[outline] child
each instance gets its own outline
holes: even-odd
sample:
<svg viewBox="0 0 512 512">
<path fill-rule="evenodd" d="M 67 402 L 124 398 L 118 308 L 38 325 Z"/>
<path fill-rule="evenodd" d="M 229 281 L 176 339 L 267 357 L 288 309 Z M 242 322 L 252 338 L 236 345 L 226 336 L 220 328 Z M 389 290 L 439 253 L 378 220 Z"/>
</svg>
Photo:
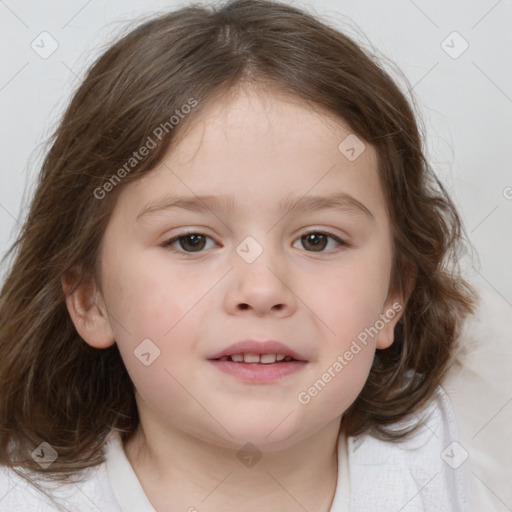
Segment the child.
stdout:
<svg viewBox="0 0 512 512">
<path fill-rule="evenodd" d="M 13 248 L 17 251 L 1 292 L 0 365 L 0 510 L 145 511 L 355 511 L 470 510 L 463 468 L 449 468 L 439 454 L 459 437 L 452 407 L 439 383 L 449 367 L 463 319 L 475 310 L 478 295 L 452 267 L 463 229 L 456 209 L 425 159 L 413 110 L 393 80 L 356 43 L 330 26 L 293 7 L 266 0 L 234 0 L 215 10 L 195 4 L 144 23 L 114 44 L 92 66 L 63 117 L 43 166 L 28 217 Z"/>
</svg>

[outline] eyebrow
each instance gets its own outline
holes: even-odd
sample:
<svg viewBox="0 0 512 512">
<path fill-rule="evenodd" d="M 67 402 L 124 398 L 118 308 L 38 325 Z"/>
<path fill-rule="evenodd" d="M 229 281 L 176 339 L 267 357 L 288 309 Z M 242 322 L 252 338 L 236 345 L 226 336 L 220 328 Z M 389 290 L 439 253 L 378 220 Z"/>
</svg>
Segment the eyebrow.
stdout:
<svg viewBox="0 0 512 512">
<path fill-rule="evenodd" d="M 279 212 L 295 213 L 310 212 L 332 209 L 346 213 L 362 215 L 375 222 L 375 217 L 365 205 L 352 196 L 346 193 L 334 193 L 326 195 L 294 197 L 290 196 L 284 198 L 279 204 Z M 233 212 L 235 207 L 235 200 L 233 195 L 196 195 L 194 196 L 169 196 L 145 205 L 137 215 L 136 219 L 159 212 L 175 208 L 179 208 L 195 212 L 213 211 L 228 214 Z"/>
</svg>

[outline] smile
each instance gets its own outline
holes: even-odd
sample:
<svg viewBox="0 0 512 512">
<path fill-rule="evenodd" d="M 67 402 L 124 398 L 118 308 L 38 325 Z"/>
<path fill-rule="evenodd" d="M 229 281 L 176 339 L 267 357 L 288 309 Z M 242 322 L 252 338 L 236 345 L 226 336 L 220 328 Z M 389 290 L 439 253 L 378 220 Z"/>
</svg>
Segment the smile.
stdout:
<svg viewBox="0 0 512 512">
<path fill-rule="evenodd" d="M 252 363 L 271 364 L 283 361 L 287 362 L 295 360 L 290 356 L 286 356 L 282 354 L 248 354 L 234 354 L 229 356 L 225 356 L 216 360 L 223 361 L 231 361 L 237 363 Z"/>
</svg>

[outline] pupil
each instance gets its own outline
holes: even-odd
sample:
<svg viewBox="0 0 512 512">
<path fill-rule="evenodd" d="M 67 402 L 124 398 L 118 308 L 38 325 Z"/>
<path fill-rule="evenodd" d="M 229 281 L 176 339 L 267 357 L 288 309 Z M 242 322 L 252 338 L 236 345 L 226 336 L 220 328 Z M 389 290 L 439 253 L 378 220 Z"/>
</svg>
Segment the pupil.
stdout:
<svg viewBox="0 0 512 512">
<path fill-rule="evenodd" d="M 311 244 L 314 248 L 318 250 L 318 247 L 320 251 L 325 248 L 325 246 L 326 236 L 322 234 L 318 233 L 310 233 L 312 234 L 305 235 L 306 240 L 308 244 Z"/>
<path fill-rule="evenodd" d="M 187 249 L 188 248 L 184 246 L 188 244 L 189 240 L 191 243 L 189 248 L 192 247 L 192 249 L 198 249 L 200 250 L 202 248 L 201 243 L 202 241 L 204 246 L 204 240 L 200 240 L 204 237 L 202 235 L 194 234 L 191 235 L 186 235 L 182 240 L 181 244 L 183 249 Z M 184 240 L 185 242 L 184 244 L 183 242 Z"/>
</svg>

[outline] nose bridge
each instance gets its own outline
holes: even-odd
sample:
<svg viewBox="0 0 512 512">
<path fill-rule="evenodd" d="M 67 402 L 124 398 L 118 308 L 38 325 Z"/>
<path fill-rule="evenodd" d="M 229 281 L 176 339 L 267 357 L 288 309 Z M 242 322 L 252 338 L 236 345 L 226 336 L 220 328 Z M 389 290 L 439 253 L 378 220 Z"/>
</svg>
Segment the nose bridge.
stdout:
<svg viewBox="0 0 512 512">
<path fill-rule="evenodd" d="M 227 298 L 228 306 L 231 310 L 248 309 L 253 309 L 262 313 L 273 309 L 290 311 L 295 307 L 293 294 L 290 290 L 288 282 L 289 276 L 285 259 L 285 255 L 280 247 L 275 247 L 270 234 L 263 232 L 246 236 L 236 247 L 236 253 L 234 262 L 235 270 Z"/>
<path fill-rule="evenodd" d="M 246 237 L 240 242 L 236 248 L 237 260 L 235 264 L 239 267 L 239 279 L 257 280 L 252 286 L 261 283 L 267 286 L 275 281 L 281 282 L 276 276 L 284 266 L 283 263 L 285 255 L 280 252 L 281 248 L 275 247 L 269 234 L 261 232 L 256 235 L 250 235 Z"/>
<path fill-rule="evenodd" d="M 241 259 L 248 265 L 252 265 L 256 261 L 261 258 L 264 253 L 268 253 L 270 246 L 270 241 L 269 243 L 270 236 L 259 233 L 256 235 L 260 241 L 252 235 L 247 236 L 240 242 L 236 248 L 236 252 Z"/>
</svg>

